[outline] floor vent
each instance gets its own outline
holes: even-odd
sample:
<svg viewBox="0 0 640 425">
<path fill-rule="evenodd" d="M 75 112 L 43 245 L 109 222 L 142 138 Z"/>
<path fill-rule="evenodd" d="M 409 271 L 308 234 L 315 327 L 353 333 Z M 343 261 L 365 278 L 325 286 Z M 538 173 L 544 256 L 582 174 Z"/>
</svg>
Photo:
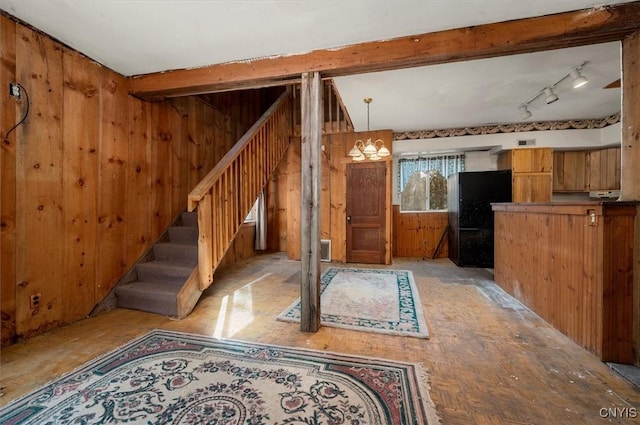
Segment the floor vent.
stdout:
<svg viewBox="0 0 640 425">
<path fill-rule="evenodd" d="M 330 262 L 331 260 L 331 240 L 321 240 L 320 243 L 320 260 L 323 262 Z"/>
</svg>

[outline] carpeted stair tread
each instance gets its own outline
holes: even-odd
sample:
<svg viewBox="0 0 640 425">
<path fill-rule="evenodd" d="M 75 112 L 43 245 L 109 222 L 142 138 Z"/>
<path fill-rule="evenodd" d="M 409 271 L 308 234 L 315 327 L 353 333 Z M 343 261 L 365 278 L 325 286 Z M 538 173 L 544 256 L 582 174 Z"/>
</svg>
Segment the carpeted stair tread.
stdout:
<svg viewBox="0 0 640 425">
<path fill-rule="evenodd" d="M 169 316 L 177 316 L 177 295 L 183 285 L 170 282 L 141 282 L 139 281 L 117 287 L 116 292 L 119 302 L 119 307 L 146 311 Z"/>
<path fill-rule="evenodd" d="M 172 261 L 193 265 L 193 266 L 197 265 L 198 259 L 198 247 L 194 244 L 190 244 L 170 242 L 163 243 L 156 243 L 153 248 L 154 256 L 156 260 L 165 262 Z"/>
<path fill-rule="evenodd" d="M 135 266 L 139 281 L 174 282 L 177 284 L 182 285 L 194 270 L 195 265 L 188 263 L 159 261 L 156 260 L 138 264 Z"/>
<path fill-rule="evenodd" d="M 193 244 L 197 243 L 198 239 L 198 228 L 191 226 L 174 226 L 169 229 L 169 238 L 171 242 L 180 243 L 189 243 Z"/>
<path fill-rule="evenodd" d="M 192 227 L 196 227 L 198 226 L 198 222 L 197 213 L 195 212 L 183 212 L 181 216 L 182 220 L 183 226 Z"/>
</svg>

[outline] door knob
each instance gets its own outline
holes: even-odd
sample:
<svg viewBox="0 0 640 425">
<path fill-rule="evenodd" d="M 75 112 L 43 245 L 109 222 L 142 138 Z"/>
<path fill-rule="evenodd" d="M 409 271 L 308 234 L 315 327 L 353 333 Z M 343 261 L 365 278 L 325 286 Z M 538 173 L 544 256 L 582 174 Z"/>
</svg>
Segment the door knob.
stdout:
<svg viewBox="0 0 640 425">
<path fill-rule="evenodd" d="M 346 219 L 348 224 L 352 223 L 351 222 L 351 217 L 349 214 Z"/>
</svg>

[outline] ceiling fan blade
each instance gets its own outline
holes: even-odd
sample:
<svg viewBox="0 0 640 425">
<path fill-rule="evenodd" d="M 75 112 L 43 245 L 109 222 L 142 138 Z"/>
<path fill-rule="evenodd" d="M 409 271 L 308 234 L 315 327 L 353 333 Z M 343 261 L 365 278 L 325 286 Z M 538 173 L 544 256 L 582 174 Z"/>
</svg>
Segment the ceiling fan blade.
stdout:
<svg viewBox="0 0 640 425">
<path fill-rule="evenodd" d="M 618 79 L 614 81 L 605 86 L 604 85 L 604 89 L 616 88 L 620 88 L 621 86 L 621 81 L 622 80 Z"/>
</svg>

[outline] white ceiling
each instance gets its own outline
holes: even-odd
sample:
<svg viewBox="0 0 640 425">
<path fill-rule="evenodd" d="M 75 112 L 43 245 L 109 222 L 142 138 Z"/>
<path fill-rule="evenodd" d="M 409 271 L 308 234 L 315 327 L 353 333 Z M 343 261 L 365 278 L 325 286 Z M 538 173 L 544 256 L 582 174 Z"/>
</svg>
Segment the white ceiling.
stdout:
<svg viewBox="0 0 640 425">
<path fill-rule="evenodd" d="M 620 78 L 620 42 L 614 42 L 588 46 L 528 54 L 391 71 L 336 78 L 337 87 L 356 127 L 366 130 L 366 105 L 363 101 L 363 94 L 374 99 L 370 106 L 370 128 L 403 131 L 465 127 L 499 123 L 522 122 L 519 106 L 532 98 L 547 86 L 552 85 L 570 73 L 572 69 L 586 61 L 582 73 L 589 81 L 584 87 L 573 90 L 570 77 L 557 85 L 555 91 L 559 100 L 547 106 L 544 95 L 532 101 L 528 108 L 532 115 L 527 121 L 540 121 L 603 118 L 621 110 L 621 89 L 604 89 L 603 87 Z"/>
<path fill-rule="evenodd" d="M 581 9 L 630 1 L 556 0 L 349 0 L 254 0 L 248 1 L 194 0 L 0 0 L 0 9 L 32 25 L 108 67 L 126 76 L 264 57 L 307 52 L 318 49 L 339 47 L 357 43 Z M 589 61 L 583 73 L 590 81 L 586 87 L 572 93 L 568 81 L 558 86 L 559 101 L 549 106 L 541 98 L 531 104 L 532 120 L 600 118 L 620 111 L 620 89 L 601 89 L 620 76 L 620 55 L 618 42 L 600 45 L 424 67 L 336 78 L 337 85 L 357 130 L 366 130 L 366 108 L 362 98 L 371 96 L 371 129 L 389 128 L 396 131 L 442 128 L 520 121 L 518 106 L 546 86 L 554 83 L 583 61 Z"/>
</svg>

